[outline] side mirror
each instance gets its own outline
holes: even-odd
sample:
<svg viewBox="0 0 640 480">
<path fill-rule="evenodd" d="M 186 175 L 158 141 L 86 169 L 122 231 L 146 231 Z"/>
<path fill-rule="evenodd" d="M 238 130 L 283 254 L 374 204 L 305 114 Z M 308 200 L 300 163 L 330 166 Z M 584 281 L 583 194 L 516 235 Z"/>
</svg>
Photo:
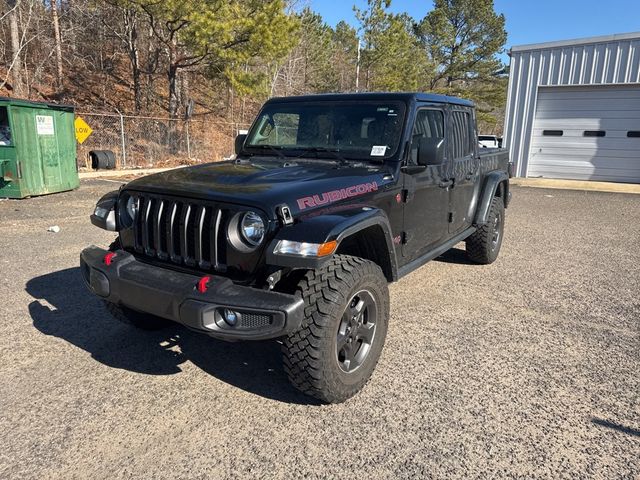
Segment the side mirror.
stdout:
<svg viewBox="0 0 640 480">
<path fill-rule="evenodd" d="M 244 143 L 246 139 L 247 135 L 246 133 L 241 133 L 236 136 L 235 141 L 234 147 L 236 155 L 239 155 L 242 150 Z"/>
<path fill-rule="evenodd" d="M 425 137 L 419 139 L 417 159 L 419 165 L 427 166 L 430 165 L 439 165 L 443 163 L 445 150 L 444 147 L 445 143 L 443 138 L 423 138 Z"/>
</svg>

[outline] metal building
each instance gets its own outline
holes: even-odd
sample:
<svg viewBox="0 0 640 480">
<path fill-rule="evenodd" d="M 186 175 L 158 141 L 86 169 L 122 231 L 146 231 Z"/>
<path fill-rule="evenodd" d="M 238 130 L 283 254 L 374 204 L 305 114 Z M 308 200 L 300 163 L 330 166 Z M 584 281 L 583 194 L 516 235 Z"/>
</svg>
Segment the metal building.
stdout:
<svg viewBox="0 0 640 480">
<path fill-rule="evenodd" d="M 510 149 L 517 176 L 640 183 L 640 32 L 574 40 L 562 41 L 513 47 L 511 51 L 510 74 L 505 125 L 505 145 Z"/>
</svg>

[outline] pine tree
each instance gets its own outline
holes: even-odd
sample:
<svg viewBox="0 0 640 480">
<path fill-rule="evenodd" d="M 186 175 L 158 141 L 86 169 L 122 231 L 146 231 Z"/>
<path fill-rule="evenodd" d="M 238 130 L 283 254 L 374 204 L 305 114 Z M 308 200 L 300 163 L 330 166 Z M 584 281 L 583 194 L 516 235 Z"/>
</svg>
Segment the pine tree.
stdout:
<svg viewBox="0 0 640 480">
<path fill-rule="evenodd" d="M 432 81 L 432 89 L 439 86 L 452 87 L 454 83 L 486 78 L 501 68 L 501 64 L 496 55 L 502 52 L 506 41 L 505 16 L 495 13 L 493 0 L 434 0 L 434 8 L 420 23 L 417 28 L 425 47 L 433 61 L 438 67 Z"/>
<path fill-rule="evenodd" d="M 356 16 L 359 21 L 363 39 L 361 70 L 365 81 L 360 83 L 364 90 L 390 91 L 407 90 L 417 90 L 423 86 L 423 80 L 429 68 L 429 62 L 421 48 L 419 39 L 416 35 L 412 19 L 407 14 L 395 15 L 387 11 L 392 0 L 368 0 L 368 8 L 364 10 L 355 9 Z"/>
</svg>

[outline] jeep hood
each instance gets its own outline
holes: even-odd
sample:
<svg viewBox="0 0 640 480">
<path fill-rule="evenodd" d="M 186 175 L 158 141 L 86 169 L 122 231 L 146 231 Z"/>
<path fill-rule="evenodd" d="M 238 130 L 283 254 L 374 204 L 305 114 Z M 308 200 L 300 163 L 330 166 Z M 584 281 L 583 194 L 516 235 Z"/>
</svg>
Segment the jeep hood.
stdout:
<svg viewBox="0 0 640 480">
<path fill-rule="evenodd" d="M 249 162 L 226 161 L 176 169 L 143 177 L 127 184 L 124 190 L 133 190 L 189 198 L 195 198 L 256 207 L 273 216 L 275 207 L 281 204 L 287 204 L 295 214 L 303 210 L 310 211 L 316 207 L 326 207 L 341 200 L 366 194 L 373 189 L 378 189 L 393 180 L 387 167 L 380 165 L 357 164 L 346 166 L 338 166 L 332 162 L 318 161 L 285 162 L 285 160 L 253 160 Z"/>
</svg>

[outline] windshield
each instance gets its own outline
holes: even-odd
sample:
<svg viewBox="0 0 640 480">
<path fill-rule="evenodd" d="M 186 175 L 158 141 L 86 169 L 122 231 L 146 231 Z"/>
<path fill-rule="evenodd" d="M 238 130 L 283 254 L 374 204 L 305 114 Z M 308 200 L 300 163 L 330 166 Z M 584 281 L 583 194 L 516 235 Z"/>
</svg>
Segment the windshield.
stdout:
<svg viewBox="0 0 640 480">
<path fill-rule="evenodd" d="M 333 102 L 323 101 L 306 103 L 298 102 L 269 104 L 265 106 L 250 132 L 245 143 L 245 148 L 265 149 L 265 152 L 300 155 L 307 151 L 317 152 L 317 156 L 323 156 L 321 152 L 339 152 L 339 158 L 365 160 L 381 160 L 394 155 L 400 142 L 405 110 L 404 104 L 397 102 Z"/>
</svg>

